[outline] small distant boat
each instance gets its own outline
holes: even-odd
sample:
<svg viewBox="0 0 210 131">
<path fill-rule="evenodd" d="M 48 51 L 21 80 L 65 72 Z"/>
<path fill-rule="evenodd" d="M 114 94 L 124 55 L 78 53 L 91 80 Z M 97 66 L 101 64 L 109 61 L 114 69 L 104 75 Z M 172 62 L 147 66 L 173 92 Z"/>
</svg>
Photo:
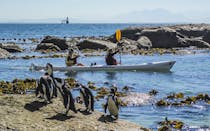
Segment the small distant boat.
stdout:
<svg viewBox="0 0 210 131">
<path fill-rule="evenodd" d="M 143 63 L 144 64 L 134 65 L 100 65 L 84 66 L 80 66 L 62 67 L 53 67 L 53 70 L 56 71 L 170 71 L 171 67 L 172 68 L 176 61 L 163 61 L 161 62 Z M 41 66 L 39 66 L 32 64 L 30 68 L 31 70 L 35 70 L 37 71 L 41 70 L 45 70 L 45 67 Z"/>
</svg>

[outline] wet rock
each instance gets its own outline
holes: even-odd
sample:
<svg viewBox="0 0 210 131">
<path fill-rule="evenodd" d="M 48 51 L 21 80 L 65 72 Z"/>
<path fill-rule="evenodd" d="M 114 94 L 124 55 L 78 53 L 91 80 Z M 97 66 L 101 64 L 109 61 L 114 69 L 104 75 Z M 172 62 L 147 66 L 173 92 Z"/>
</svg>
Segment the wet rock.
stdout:
<svg viewBox="0 0 210 131">
<path fill-rule="evenodd" d="M 170 104 L 170 103 L 164 100 L 158 100 L 160 101 L 156 102 L 156 106 L 169 106 Z"/>
<path fill-rule="evenodd" d="M 158 91 L 154 89 L 151 89 L 153 90 L 149 91 L 149 95 L 153 96 L 151 95 L 157 95 Z"/>
<path fill-rule="evenodd" d="M 162 127 L 158 128 L 158 131 L 170 131 L 172 130 L 168 127 L 170 126 L 163 125 L 165 126 L 160 126 Z"/>
<path fill-rule="evenodd" d="M 100 40 L 87 39 L 83 41 L 82 41 L 79 43 L 77 45 L 80 50 L 87 49 L 96 49 L 94 50 L 103 49 L 108 49 L 106 48 L 110 49 L 115 48 L 117 45 L 114 43 L 108 41 Z"/>
<path fill-rule="evenodd" d="M 178 50 L 177 50 L 172 54 L 181 55 L 194 54 L 195 54 L 195 52 L 190 50 L 182 49 Z"/>
<path fill-rule="evenodd" d="M 0 48 L 4 49 L 11 53 L 22 52 L 23 52 L 23 48 L 22 50 L 17 44 L 13 43 L 8 43 L 6 44 L 0 44 Z"/>
<path fill-rule="evenodd" d="M 58 47 L 62 50 L 64 50 L 68 49 L 68 45 L 65 39 L 58 38 L 58 37 L 51 36 L 47 36 L 40 42 L 43 43 L 52 43 Z"/>
<path fill-rule="evenodd" d="M 97 95 L 94 97 L 97 99 L 101 99 L 105 97 L 105 96 L 109 94 L 109 90 L 107 88 L 103 87 L 99 88 L 97 90 Z"/>
<path fill-rule="evenodd" d="M 28 40 L 32 41 L 34 43 L 39 43 L 39 39 L 35 38 L 29 38 Z"/>
<path fill-rule="evenodd" d="M 65 79 L 69 85 L 70 87 L 71 88 L 75 88 L 76 87 L 77 81 L 73 78 L 70 77 Z"/>
<path fill-rule="evenodd" d="M 10 57 L 11 55 L 9 52 L 4 49 L 0 48 L 0 59 L 2 59 Z"/>
<path fill-rule="evenodd" d="M 122 91 L 126 91 L 124 92 L 130 91 L 135 88 L 128 86 L 124 86 L 122 89 Z"/>
<path fill-rule="evenodd" d="M 195 100 L 200 100 L 209 101 L 210 100 L 210 96 L 207 94 L 198 94 L 195 98 L 197 99 Z"/>
<path fill-rule="evenodd" d="M 139 49 L 143 48 L 148 49 L 152 48 L 152 43 L 149 38 L 145 36 L 142 36 L 137 40 L 138 44 L 138 48 L 141 48 Z"/>
<path fill-rule="evenodd" d="M 56 45 L 52 43 L 41 43 L 39 44 L 38 44 L 35 50 L 36 51 L 43 51 L 47 50 L 56 51 L 61 51 L 61 49 Z"/>
<path fill-rule="evenodd" d="M 166 48 L 177 47 L 181 47 L 181 45 L 179 44 L 177 36 L 176 31 L 167 27 L 161 27 L 163 28 L 153 29 L 146 29 L 141 32 L 141 36 L 146 36 L 151 40 L 152 44 L 153 47 L 156 48 Z"/>
<path fill-rule="evenodd" d="M 168 120 L 166 116 L 165 121 L 162 121 L 157 124 L 161 125 L 161 127 L 157 130 L 160 131 L 158 130 L 165 131 L 164 129 L 169 130 L 173 130 L 170 128 L 178 129 L 176 130 L 181 130 L 184 125 L 185 124 L 181 121 L 177 120 Z"/>
<path fill-rule="evenodd" d="M 184 98 L 184 94 L 183 93 L 179 93 L 175 94 L 177 93 L 172 93 L 172 94 L 167 96 L 168 99 L 179 99 Z"/>
<path fill-rule="evenodd" d="M 88 88 L 92 89 L 93 90 L 97 90 L 97 87 L 96 87 L 94 82 L 89 81 L 88 84 Z"/>
</svg>

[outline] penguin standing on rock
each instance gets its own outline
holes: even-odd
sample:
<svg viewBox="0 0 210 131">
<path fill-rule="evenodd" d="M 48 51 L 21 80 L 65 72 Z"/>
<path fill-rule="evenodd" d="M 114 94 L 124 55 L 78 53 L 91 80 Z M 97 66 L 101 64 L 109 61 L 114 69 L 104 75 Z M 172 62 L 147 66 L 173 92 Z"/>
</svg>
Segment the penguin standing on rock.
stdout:
<svg viewBox="0 0 210 131">
<path fill-rule="evenodd" d="M 116 120 L 117 118 L 118 120 L 119 110 L 119 105 L 120 105 L 118 101 L 118 99 L 115 93 L 117 92 L 117 88 L 111 88 L 110 94 L 109 95 L 107 99 L 107 101 L 104 107 L 104 111 L 106 114 L 107 110 L 108 107 L 109 112 L 111 117 L 114 116 Z"/>
<path fill-rule="evenodd" d="M 52 94 L 50 85 L 52 81 L 51 80 L 48 75 L 48 74 L 43 75 L 45 76 L 40 77 L 40 78 L 37 82 L 36 95 L 37 97 L 40 92 L 42 98 L 44 98 L 46 102 L 50 102 L 51 103 Z"/>
<path fill-rule="evenodd" d="M 51 78 L 53 82 L 52 87 L 53 96 L 56 97 L 57 97 L 57 91 L 56 87 L 57 87 L 53 73 L 53 68 L 52 64 L 48 63 L 47 63 L 46 67 L 46 71 Z"/>
<path fill-rule="evenodd" d="M 66 110 L 65 115 L 67 115 L 69 111 L 70 110 L 71 110 L 76 113 L 77 113 L 77 111 L 75 107 L 74 101 L 71 91 L 70 91 L 68 83 L 64 80 L 62 78 L 61 89 L 59 86 L 58 88 L 62 96 L 63 100 L 64 108 L 65 106 Z M 59 78 L 54 79 L 56 80 Z"/>
<path fill-rule="evenodd" d="M 75 109 L 74 99 L 72 95 L 68 85 L 66 81 L 64 81 L 64 84 L 62 86 L 62 92 L 61 93 L 63 97 L 63 102 L 64 106 L 66 109 L 66 116 L 68 114 L 69 110 L 71 110 L 76 113 L 77 113 L 76 107 Z"/>
<path fill-rule="evenodd" d="M 57 91 L 55 81 L 53 75 L 53 69 L 51 64 L 49 63 L 47 63 L 46 67 L 46 71 L 44 75 L 40 77 L 41 78 L 37 81 L 36 96 L 38 96 L 39 92 L 42 96 L 42 98 L 43 96 L 45 100 L 50 102 L 51 104 L 51 98 L 52 100 L 53 96 L 57 97 Z"/>
<path fill-rule="evenodd" d="M 90 112 L 93 111 L 94 111 L 94 97 L 90 89 L 87 87 L 81 84 L 80 85 L 81 89 L 80 87 L 80 95 L 83 100 L 86 107 L 86 111 Z"/>
</svg>

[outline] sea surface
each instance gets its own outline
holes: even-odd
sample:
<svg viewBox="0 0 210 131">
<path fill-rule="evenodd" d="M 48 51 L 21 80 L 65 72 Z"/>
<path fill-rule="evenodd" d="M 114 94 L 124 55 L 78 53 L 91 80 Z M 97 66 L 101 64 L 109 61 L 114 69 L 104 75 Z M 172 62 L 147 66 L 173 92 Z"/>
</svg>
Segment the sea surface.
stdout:
<svg viewBox="0 0 210 131">
<path fill-rule="evenodd" d="M 148 56 L 134 55 L 121 55 L 122 64 L 136 64 L 148 62 L 161 61 L 175 60 L 176 63 L 170 72 L 143 72 L 137 71 L 115 72 L 105 72 L 101 71 L 97 72 L 83 72 L 73 73 L 55 72 L 55 76 L 65 78 L 70 76 L 85 84 L 89 81 L 95 82 L 98 87 L 106 86 L 103 82 L 109 82 L 110 84 L 115 84 L 120 88 L 127 86 L 133 87 L 133 92 L 148 93 L 151 89 L 155 89 L 159 91 L 158 95 L 153 98 L 153 102 L 134 107 L 133 106 L 125 107 L 121 107 L 120 112 L 120 118 L 131 121 L 149 128 L 156 129 L 158 121 L 162 121 L 167 116 L 169 120 L 173 119 L 183 121 L 187 127 L 199 127 L 210 126 L 210 105 L 203 102 L 200 102 L 190 106 L 178 107 L 156 107 L 154 104 L 155 101 L 167 96 L 168 95 L 173 92 L 183 92 L 187 96 L 196 95 L 200 93 L 208 93 L 210 96 L 210 53 L 197 53 L 199 54 L 181 55 L 172 55 L 172 54 Z M 67 25 L 63 24 L 0 24 L 0 42 L 13 41 L 15 37 L 15 42 L 19 39 L 37 38 L 42 39 L 45 35 L 50 35 L 62 37 L 87 36 L 108 36 L 113 34 L 116 29 L 121 29 L 132 26 L 155 26 L 166 25 L 164 24 L 71 24 Z M 39 65 L 44 65 L 49 62 L 56 66 L 65 66 L 65 58 L 44 58 L 40 59 L 36 58 L 36 59 L 25 60 L 21 59 L 12 60 L 6 59 L 0 59 L 0 80 L 11 81 L 16 78 L 21 79 L 30 78 L 34 78 L 38 79 L 44 72 L 40 72 L 30 71 L 29 68 L 32 62 Z M 89 65 L 94 62 L 98 64 L 105 64 L 104 56 L 87 57 L 83 56 L 78 59 L 79 62 Z M 33 43 L 29 42 L 30 43 L 18 41 L 18 43 L 27 50 L 22 53 L 15 53 L 16 56 L 33 55 L 41 55 L 43 54 L 31 52 L 30 49 L 34 47 Z M 105 101 L 97 101 L 95 106 L 96 110 L 103 111 L 101 104 Z M 115 57 L 119 60 L 121 56 L 117 55 Z M 75 92 L 74 97 L 78 94 Z"/>
</svg>

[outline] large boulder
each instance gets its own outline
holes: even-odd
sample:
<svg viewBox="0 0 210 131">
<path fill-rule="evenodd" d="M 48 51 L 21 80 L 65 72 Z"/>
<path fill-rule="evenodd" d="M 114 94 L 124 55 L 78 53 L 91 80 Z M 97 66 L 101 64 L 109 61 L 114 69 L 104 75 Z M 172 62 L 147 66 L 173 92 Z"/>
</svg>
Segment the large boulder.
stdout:
<svg viewBox="0 0 210 131">
<path fill-rule="evenodd" d="M 18 46 L 17 44 L 13 43 L 7 43 L 5 44 L 0 44 L 0 48 L 4 49 L 11 53 L 22 52 L 23 52 L 23 49 Z"/>
<path fill-rule="evenodd" d="M 210 43 L 210 31 L 206 33 L 203 38 L 204 41 Z"/>
<path fill-rule="evenodd" d="M 133 40 L 138 40 L 140 32 L 145 28 L 142 27 L 131 27 L 123 29 L 121 31 L 122 38 L 127 38 Z M 116 34 L 114 34 L 112 35 L 107 39 L 115 43 L 117 42 L 116 38 L 115 37 Z"/>
<path fill-rule="evenodd" d="M 145 36 L 142 36 L 137 40 L 138 44 L 138 48 L 144 48 L 148 49 L 152 48 L 152 43 L 149 38 Z"/>
<path fill-rule="evenodd" d="M 0 59 L 7 58 L 10 56 L 10 53 L 4 49 L 0 48 Z"/>
<path fill-rule="evenodd" d="M 80 50 L 87 49 L 96 49 L 94 50 L 101 49 L 105 49 L 110 48 L 108 49 L 115 48 L 117 45 L 116 44 L 108 41 L 100 40 L 87 39 L 85 40 L 84 40 L 78 43 L 77 45 Z"/>
<path fill-rule="evenodd" d="M 169 27 L 174 29 L 175 29 L 175 30 L 183 35 L 184 35 L 190 38 L 193 37 L 197 37 L 204 36 L 209 30 L 210 32 L 210 26 L 207 24 L 185 24 L 181 25 L 178 25 Z"/>
<path fill-rule="evenodd" d="M 61 51 L 61 49 L 56 45 L 52 43 L 42 43 L 38 44 L 35 50 L 38 51 L 48 50 L 55 51 Z"/>
<path fill-rule="evenodd" d="M 152 47 L 155 48 L 167 48 L 178 47 L 182 47 L 178 41 L 177 34 L 175 30 L 165 27 L 161 27 L 163 28 L 151 29 L 147 29 L 143 30 L 140 34 L 140 36 L 144 36 L 148 37 L 151 41 L 152 43 Z"/>
<path fill-rule="evenodd" d="M 58 38 L 58 37 L 51 36 L 47 36 L 40 42 L 43 43 L 52 43 L 57 46 L 62 50 L 64 50 L 68 49 L 68 44 L 65 39 Z"/>
</svg>

